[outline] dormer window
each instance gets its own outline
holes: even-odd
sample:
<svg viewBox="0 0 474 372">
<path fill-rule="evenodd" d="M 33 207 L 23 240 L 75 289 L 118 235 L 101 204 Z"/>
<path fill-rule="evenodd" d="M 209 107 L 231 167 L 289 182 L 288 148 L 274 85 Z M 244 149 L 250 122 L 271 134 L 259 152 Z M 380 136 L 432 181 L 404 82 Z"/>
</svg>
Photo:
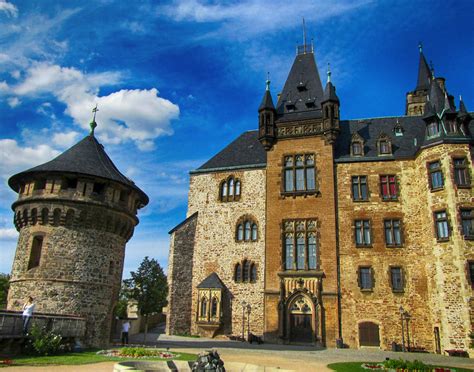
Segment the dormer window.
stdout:
<svg viewBox="0 0 474 372">
<path fill-rule="evenodd" d="M 456 134 L 458 131 L 457 124 L 455 120 L 447 120 L 446 123 L 446 130 L 448 134 Z"/>
<path fill-rule="evenodd" d="M 427 137 L 430 138 L 439 136 L 439 127 L 438 122 L 435 121 L 430 123 L 427 126 Z"/>
<path fill-rule="evenodd" d="M 359 133 L 355 132 L 352 136 L 350 148 L 350 155 L 353 156 L 363 156 L 364 154 L 364 141 L 362 137 L 361 137 Z"/>
<path fill-rule="evenodd" d="M 392 152 L 390 139 L 385 134 L 381 134 L 377 142 L 378 154 L 381 155 L 390 155 Z"/>
<path fill-rule="evenodd" d="M 307 88 L 305 83 L 301 82 L 300 82 L 297 87 L 297 90 L 300 92 L 307 91 Z"/>
<path fill-rule="evenodd" d="M 399 123 L 397 119 L 397 123 L 395 125 L 394 130 L 393 130 L 396 137 L 403 136 L 404 130 L 400 123 Z"/>
<path fill-rule="evenodd" d="M 291 104 L 287 104 L 286 106 L 287 112 L 294 112 L 296 110 L 296 106 L 295 105 L 290 103 Z"/>
<path fill-rule="evenodd" d="M 240 199 L 241 191 L 241 181 L 231 176 L 222 181 L 220 185 L 219 197 L 220 201 L 226 202 L 231 201 L 237 201 Z"/>
<path fill-rule="evenodd" d="M 305 103 L 306 107 L 309 108 L 315 108 L 316 106 L 314 100 L 307 100 Z"/>
</svg>

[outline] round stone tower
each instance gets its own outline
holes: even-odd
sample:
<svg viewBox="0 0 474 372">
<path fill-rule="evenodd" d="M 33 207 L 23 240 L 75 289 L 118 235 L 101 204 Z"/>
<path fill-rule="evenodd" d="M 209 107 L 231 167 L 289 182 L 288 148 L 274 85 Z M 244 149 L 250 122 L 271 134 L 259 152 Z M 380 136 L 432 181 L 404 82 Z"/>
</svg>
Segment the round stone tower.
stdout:
<svg viewBox="0 0 474 372">
<path fill-rule="evenodd" d="M 148 196 L 117 169 L 94 135 L 95 119 L 91 122 L 91 134 L 51 161 L 12 176 L 8 182 L 10 187 L 19 194 L 18 200 L 13 203 L 14 223 L 20 233 L 13 265 L 8 298 L 8 310 L 20 310 L 27 296 L 33 296 L 37 312 L 77 315 L 87 318 L 85 344 L 91 346 L 103 346 L 109 342 L 113 312 L 120 290 L 126 242 L 132 237 L 134 228 L 138 223 L 137 210 L 148 203 Z"/>
</svg>

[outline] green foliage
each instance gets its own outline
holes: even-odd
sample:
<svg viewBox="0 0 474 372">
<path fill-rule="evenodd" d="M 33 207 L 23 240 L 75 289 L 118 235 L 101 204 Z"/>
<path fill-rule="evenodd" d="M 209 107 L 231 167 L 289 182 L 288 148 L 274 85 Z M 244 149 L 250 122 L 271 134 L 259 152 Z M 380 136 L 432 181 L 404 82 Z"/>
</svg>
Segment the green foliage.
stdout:
<svg viewBox="0 0 474 372">
<path fill-rule="evenodd" d="M 29 348 L 32 352 L 36 354 L 45 356 L 50 355 L 57 354 L 64 351 L 64 346 L 62 342 L 62 338 L 60 335 L 39 327 L 33 324 L 30 331 L 28 344 Z"/>
<path fill-rule="evenodd" d="M 470 348 L 474 348 L 474 332 L 471 332 L 469 336 L 470 338 Z"/>
<path fill-rule="evenodd" d="M 131 272 L 131 278 L 124 281 L 130 295 L 130 298 L 136 300 L 139 313 L 145 316 L 155 313 L 159 313 L 166 304 L 166 299 L 168 291 L 167 278 L 158 262 L 154 259 L 149 259 L 147 255 L 143 260 L 136 272 Z"/>
<path fill-rule="evenodd" d="M 410 361 L 405 361 L 401 360 L 391 360 L 383 362 L 385 368 L 395 369 L 398 368 L 407 368 L 408 371 L 430 371 L 434 368 L 450 368 L 445 366 L 443 367 L 438 366 L 436 367 L 427 365 L 419 361 L 409 362 Z M 367 372 L 367 369 L 362 368 L 362 364 L 366 364 L 363 362 L 344 362 L 340 363 L 333 363 L 328 365 L 327 367 L 335 371 L 340 372 Z M 470 370 L 457 367 L 454 369 L 458 372 L 468 372 L 472 370 Z M 387 367 L 387 362 L 394 365 L 397 364 L 396 366 Z M 366 363 L 372 365 L 378 363 Z M 410 367 L 401 367 L 401 365 L 405 366 L 406 365 Z"/>
<path fill-rule="evenodd" d="M 149 349 L 141 347 L 125 347 L 120 349 L 120 355 L 123 356 L 131 357 L 135 358 L 146 357 L 158 356 L 159 357 L 161 353 L 163 353 L 164 352 L 157 349 Z"/>
<path fill-rule="evenodd" d="M 0 273 L 0 309 L 4 309 L 6 306 L 7 302 L 7 298 L 9 286 L 10 275 L 8 274 Z"/>
<path fill-rule="evenodd" d="M 122 284 L 121 289 L 119 293 L 119 298 L 115 309 L 115 313 L 114 315 L 122 319 L 127 318 L 128 314 L 127 312 L 128 304 L 130 296 L 129 289 L 125 281 L 123 281 Z"/>
</svg>

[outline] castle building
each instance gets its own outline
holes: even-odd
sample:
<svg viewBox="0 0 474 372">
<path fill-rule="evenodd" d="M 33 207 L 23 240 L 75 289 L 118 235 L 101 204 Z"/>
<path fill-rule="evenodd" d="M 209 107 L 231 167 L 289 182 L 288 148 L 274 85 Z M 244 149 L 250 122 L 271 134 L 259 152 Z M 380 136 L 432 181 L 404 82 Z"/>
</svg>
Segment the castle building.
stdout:
<svg viewBox="0 0 474 372">
<path fill-rule="evenodd" d="M 105 346 L 109 341 L 112 321 L 121 283 L 126 242 L 133 236 L 134 227 L 138 224 L 137 211 L 148 203 L 148 196 L 118 170 L 94 135 L 95 117 L 91 124 L 91 134 L 51 161 L 14 175 L 8 181 L 10 187 L 20 195 L 13 205 L 15 226 L 20 233 L 12 269 L 7 308 L 11 310 L 20 310 L 27 296 L 33 296 L 37 312 L 86 317 L 85 344 L 89 346 Z"/>
<path fill-rule="evenodd" d="M 390 349 L 393 343 L 440 353 L 447 349 L 469 349 L 469 334 L 474 328 L 474 205 L 471 180 L 474 121 L 461 99 L 457 108 L 443 78 L 434 76 L 421 49 L 416 87 L 406 95 L 406 112 L 403 116 L 347 120 L 340 119 L 340 102 L 329 71 L 324 89 L 317 68 L 312 46 L 304 45 L 298 51 L 282 91 L 274 105 L 268 82 L 258 113 L 258 129 L 244 133 L 199 168 L 191 171 L 187 218 L 172 230 L 169 257 L 169 296 L 167 334 L 233 335 L 246 338 L 252 333 L 271 343 L 306 343 L 331 347 L 346 345 L 352 348 L 371 346 Z"/>
</svg>

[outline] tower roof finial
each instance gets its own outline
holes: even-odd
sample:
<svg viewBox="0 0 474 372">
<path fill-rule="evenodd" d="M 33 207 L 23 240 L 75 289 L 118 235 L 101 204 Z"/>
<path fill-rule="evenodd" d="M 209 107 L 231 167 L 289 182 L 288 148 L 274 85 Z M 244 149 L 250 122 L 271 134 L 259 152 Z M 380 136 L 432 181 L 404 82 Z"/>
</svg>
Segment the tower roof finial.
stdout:
<svg viewBox="0 0 474 372">
<path fill-rule="evenodd" d="M 418 45 L 419 51 L 421 54 L 423 51 L 423 46 L 421 40 Z"/>
<path fill-rule="evenodd" d="M 306 55 L 306 29 L 304 16 L 302 20 L 303 24 L 303 44 L 304 52 Z"/>
<path fill-rule="evenodd" d="M 93 136 L 94 136 L 94 132 L 96 127 L 97 127 L 96 118 L 96 113 L 100 110 L 98 109 L 98 105 L 96 102 L 96 106 L 92 109 L 93 115 L 92 121 L 90 123 L 90 135 Z"/>
<path fill-rule="evenodd" d="M 331 81 L 331 75 L 330 64 L 328 61 L 327 68 L 327 83 L 330 83 Z"/>
<path fill-rule="evenodd" d="M 267 72 L 266 88 L 266 91 L 269 91 L 270 89 L 270 74 L 271 73 Z"/>
</svg>

